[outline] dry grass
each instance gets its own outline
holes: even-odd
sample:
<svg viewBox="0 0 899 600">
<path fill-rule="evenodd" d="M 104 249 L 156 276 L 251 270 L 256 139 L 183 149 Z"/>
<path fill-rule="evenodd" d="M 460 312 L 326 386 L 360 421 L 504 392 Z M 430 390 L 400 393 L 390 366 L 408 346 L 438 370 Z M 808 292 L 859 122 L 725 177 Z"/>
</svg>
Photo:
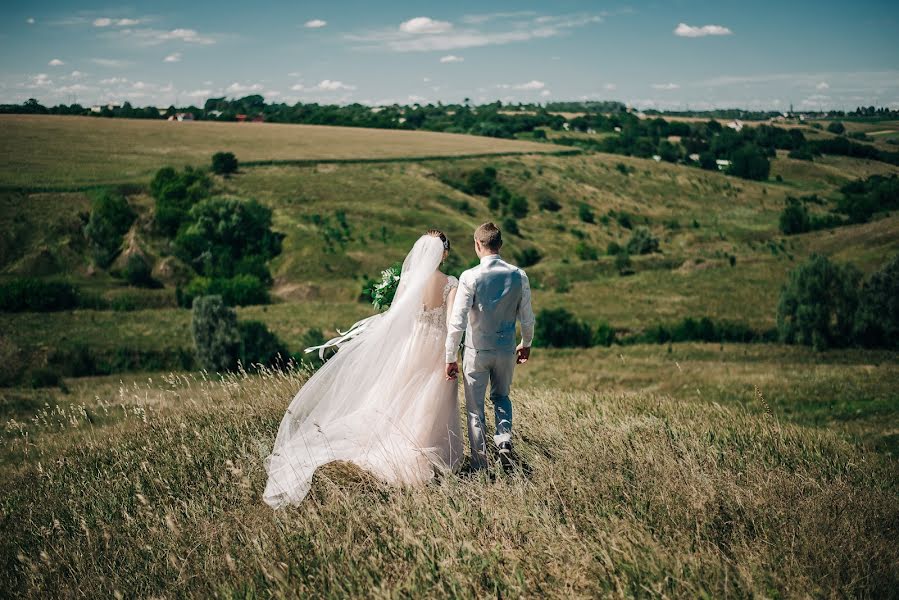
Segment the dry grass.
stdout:
<svg viewBox="0 0 899 600">
<path fill-rule="evenodd" d="M 274 513 L 259 499 L 265 480 L 262 464 L 286 403 L 303 381 L 301 372 L 232 377 L 219 382 L 196 377 L 171 377 L 162 382 L 123 385 L 118 392 L 96 385 L 100 397 L 57 410 L 48 406 L 26 423 L 7 423 L 3 454 L 19 458 L 3 468 L 0 585 L 8 595 L 38 597 L 229 596 L 323 597 L 472 596 L 625 597 L 824 596 L 887 597 L 897 591 L 897 488 L 894 468 L 828 433 L 788 426 L 767 415 L 649 394 L 593 394 L 536 388 L 515 392 L 517 445 L 528 470 L 490 481 L 452 476 L 420 488 L 388 489 L 348 466 L 335 465 L 319 473 L 311 495 L 300 507 Z"/>
<path fill-rule="evenodd" d="M 563 149 L 543 144 L 457 134 L 305 125 L 202 122 L 184 123 L 150 120 L 105 119 L 101 118 L 17 115 L 2 115 L 0 119 L 0 166 L 0 186 L 71 186 L 144 181 L 163 165 L 208 165 L 212 154 L 218 151 L 232 151 L 242 161 L 391 158 L 503 153 L 550 152 Z"/>
</svg>

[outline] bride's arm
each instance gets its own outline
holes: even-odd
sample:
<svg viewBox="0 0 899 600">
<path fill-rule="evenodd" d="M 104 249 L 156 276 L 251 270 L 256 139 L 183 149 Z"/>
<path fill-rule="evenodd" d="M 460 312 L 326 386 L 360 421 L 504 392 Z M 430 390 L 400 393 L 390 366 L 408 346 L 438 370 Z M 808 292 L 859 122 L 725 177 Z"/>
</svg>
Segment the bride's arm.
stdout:
<svg viewBox="0 0 899 600">
<path fill-rule="evenodd" d="M 447 308 L 452 307 L 447 315 L 446 363 L 455 362 L 460 341 L 467 326 L 468 314 L 471 308 L 474 296 L 472 287 L 463 274 L 458 283 L 458 287 L 452 290 L 447 300 Z"/>
</svg>

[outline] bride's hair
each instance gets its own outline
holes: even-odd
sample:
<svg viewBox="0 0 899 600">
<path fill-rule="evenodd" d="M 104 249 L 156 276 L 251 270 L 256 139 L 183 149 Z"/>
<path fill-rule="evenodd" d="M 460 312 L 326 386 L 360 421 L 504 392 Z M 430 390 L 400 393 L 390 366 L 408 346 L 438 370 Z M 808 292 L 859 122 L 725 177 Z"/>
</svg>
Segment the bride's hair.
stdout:
<svg viewBox="0 0 899 600">
<path fill-rule="evenodd" d="M 445 252 L 450 252 L 450 243 L 446 235 L 441 231 L 437 229 L 429 229 L 426 233 L 431 236 L 440 238 L 443 244 Z"/>
</svg>

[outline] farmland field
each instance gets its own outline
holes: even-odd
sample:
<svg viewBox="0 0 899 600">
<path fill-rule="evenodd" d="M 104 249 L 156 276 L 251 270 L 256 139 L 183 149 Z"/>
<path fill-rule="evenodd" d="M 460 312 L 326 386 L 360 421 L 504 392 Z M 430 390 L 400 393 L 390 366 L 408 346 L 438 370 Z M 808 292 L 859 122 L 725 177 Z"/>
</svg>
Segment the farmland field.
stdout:
<svg viewBox="0 0 899 600">
<path fill-rule="evenodd" d="M 125 183 L 146 180 L 161 164 L 188 165 L 205 165 L 214 151 L 225 150 L 235 152 L 245 161 L 386 159 L 507 153 L 545 152 L 562 149 L 525 142 L 441 133 L 318 126 L 245 123 L 181 122 L 92 118 L 0 115 L 0 136 L 4 141 L 0 151 L 0 187 L 72 187 L 112 183 Z"/>
</svg>

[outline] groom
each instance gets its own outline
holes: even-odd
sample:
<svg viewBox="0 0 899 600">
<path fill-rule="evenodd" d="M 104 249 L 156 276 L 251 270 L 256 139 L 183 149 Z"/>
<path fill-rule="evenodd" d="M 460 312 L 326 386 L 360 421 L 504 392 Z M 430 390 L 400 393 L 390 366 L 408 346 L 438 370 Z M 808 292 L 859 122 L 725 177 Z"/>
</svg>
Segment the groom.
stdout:
<svg viewBox="0 0 899 600">
<path fill-rule="evenodd" d="M 511 465 L 511 443 L 512 409 L 509 393 L 515 364 L 523 364 L 528 360 L 535 322 L 528 279 L 524 271 L 503 261 L 498 254 L 502 244 L 501 232 L 491 221 L 478 227 L 474 234 L 475 251 L 480 259 L 479 265 L 462 273 L 449 321 L 446 343 L 446 379 L 456 380 L 458 373 L 457 352 L 463 331 L 466 336 L 463 360 L 464 389 L 473 469 L 481 469 L 487 466 L 484 405 L 486 391 L 489 383 L 491 400 L 494 406 L 496 429 L 495 439 L 503 466 Z M 515 347 L 515 319 L 521 322 L 522 342 Z"/>
</svg>

